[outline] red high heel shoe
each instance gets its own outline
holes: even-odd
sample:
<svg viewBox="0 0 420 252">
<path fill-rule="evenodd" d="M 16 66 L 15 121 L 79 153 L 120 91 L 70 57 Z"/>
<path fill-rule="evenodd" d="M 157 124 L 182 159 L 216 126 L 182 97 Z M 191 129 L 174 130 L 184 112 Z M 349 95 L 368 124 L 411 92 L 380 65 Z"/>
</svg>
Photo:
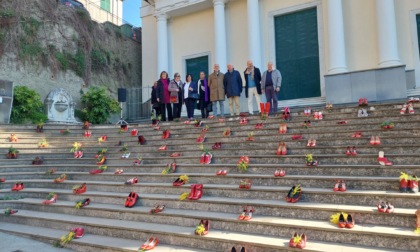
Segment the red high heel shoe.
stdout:
<svg viewBox="0 0 420 252">
<path fill-rule="evenodd" d="M 151 250 L 157 246 L 159 242 L 158 238 L 152 237 L 143 245 L 142 245 L 141 249 L 146 250 Z"/>
<path fill-rule="evenodd" d="M 276 150 L 276 155 L 282 155 L 282 144 L 284 143 L 280 142 L 278 145 L 277 152 Z"/>
<path fill-rule="evenodd" d="M 51 204 L 55 203 L 58 198 L 58 196 L 56 193 L 52 198 L 48 200 L 45 200 L 41 203 L 44 204 Z"/>
<path fill-rule="evenodd" d="M 350 147 L 348 146 L 345 153 L 348 157 L 349 156 L 352 154 Z"/>
<path fill-rule="evenodd" d="M 355 131 L 357 132 L 353 133 L 352 138 L 361 138 L 362 137 L 362 133 L 358 131 Z"/>
<path fill-rule="evenodd" d="M 353 228 L 355 224 L 355 222 L 351 214 L 348 214 L 345 227 L 348 228 Z"/>
<path fill-rule="evenodd" d="M 190 195 L 189 193 L 188 199 L 193 200 L 196 190 L 196 188 L 197 184 L 193 184 L 189 187 L 191 188 Z"/>
<path fill-rule="evenodd" d="M 294 241 L 296 240 L 298 236 L 297 233 L 294 233 L 294 234 L 290 240 L 289 243 L 289 247 L 296 247 L 297 243 Z"/>
<path fill-rule="evenodd" d="M 0 183 L 2 183 L 6 181 L 6 179 L 4 178 L 0 178 Z"/>
<path fill-rule="evenodd" d="M 385 213 L 387 209 L 387 206 L 385 202 L 381 202 L 377 205 L 378 211 L 378 212 Z"/>
<path fill-rule="evenodd" d="M 381 143 L 381 141 L 378 135 L 377 137 L 376 135 L 375 140 L 375 145 L 380 145 Z"/>
<path fill-rule="evenodd" d="M 197 200 L 201 198 L 203 193 L 202 191 L 203 187 L 203 184 L 196 184 L 194 195 L 192 198 L 192 200 Z"/>
<path fill-rule="evenodd" d="M 340 186 L 340 182 L 341 181 L 337 180 L 334 186 L 333 191 L 338 192 L 336 191 L 340 191 L 339 186 Z"/>
<path fill-rule="evenodd" d="M 301 240 L 296 244 L 296 248 L 302 249 L 306 247 L 306 244 L 307 238 L 305 234 L 303 234 L 299 237 L 301 237 Z"/>
<path fill-rule="evenodd" d="M 282 169 L 282 170 L 279 171 L 279 175 L 277 176 L 281 177 L 284 177 L 286 175 L 286 171 Z"/>
<path fill-rule="evenodd" d="M 138 183 L 138 178 L 136 177 L 134 177 L 130 179 L 125 182 L 126 185 L 130 185 Z"/>
<path fill-rule="evenodd" d="M 251 208 L 249 211 L 247 206 L 247 213 L 243 219 L 243 220 L 248 221 L 253 218 L 252 217 L 254 211 L 254 207 L 250 206 L 249 208 Z"/>
<path fill-rule="evenodd" d="M 222 175 L 224 176 L 227 175 L 227 170 L 223 170 L 221 174 Z"/>
<path fill-rule="evenodd" d="M 222 170 L 218 170 L 220 171 L 216 172 L 216 175 L 222 175 Z"/>
<path fill-rule="evenodd" d="M 287 155 L 287 150 L 286 143 L 283 143 L 281 150 L 281 155 Z"/>
<path fill-rule="evenodd" d="M 245 216 L 246 218 L 247 210 L 247 206 L 244 206 L 243 208 L 243 212 L 239 215 L 238 219 L 240 220 L 244 220 Z"/>
<path fill-rule="evenodd" d="M 393 163 L 389 161 L 385 156 L 384 158 L 384 152 L 382 151 L 379 152 L 379 157 L 377 159 L 380 165 L 385 166 L 389 166 L 393 165 Z"/>
<path fill-rule="evenodd" d="M 76 194 L 82 194 L 86 192 L 87 188 L 86 183 L 83 183 L 82 185 L 77 188 L 73 189 L 73 193 Z"/>
<path fill-rule="evenodd" d="M 167 149 L 167 145 L 163 145 L 157 149 L 160 151 L 166 151 Z"/>
<path fill-rule="evenodd" d="M 339 191 L 343 192 L 346 191 L 346 184 L 344 180 L 341 180 L 339 187 Z"/>
<path fill-rule="evenodd" d="M 351 150 L 351 154 L 352 156 L 356 156 L 358 153 L 355 146 L 353 146 L 353 148 Z"/>
<path fill-rule="evenodd" d="M 277 169 L 274 174 L 275 177 L 278 177 L 280 173 L 281 172 Z"/>
<path fill-rule="evenodd" d="M 302 135 L 293 135 L 292 138 L 292 140 L 302 140 Z"/>
<path fill-rule="evenodd" d="M 132 207 L 135 205 L 138 198 L 138 194 L 134 192 L 131 192 L 128 196 L 125 203 L 125 207 L 131 208 Z"/>
</svg>

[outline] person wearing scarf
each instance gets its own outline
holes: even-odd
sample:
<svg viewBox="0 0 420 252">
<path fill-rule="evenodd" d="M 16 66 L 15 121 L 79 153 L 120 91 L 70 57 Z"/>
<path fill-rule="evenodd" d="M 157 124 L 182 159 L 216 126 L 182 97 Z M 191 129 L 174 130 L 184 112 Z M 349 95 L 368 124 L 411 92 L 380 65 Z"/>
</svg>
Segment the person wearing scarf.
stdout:
<svg viewBox="0 0 420 252">
<path fill-rule="evenodd" d="M 261 113 L 261 110 L 259 105 L 260 103 L 260 95 L 262 94 L 261 87 L 261 73 L 259 69 L 259 68 L 253 66 L 253 62 L 249 59 L 247 62 L 247 67 L 244 72 L 245 82 L 245 93 L 246 97 L 248 100 L 248 106 L 249 114 L 252 115 L 254 110 L 253 107 L 253 96 L 255 96 L 256 101 L 259 112 Z"/>
<path fill-rule="evenodd" d="M 202 70 L 200 73 L 200 78 L 197 83 L 198 84 L 199 100 L 199 107 L 201 111 L 201 114 L 203 119 L 208 117 L 209 116 L 209 112 L 211 112 L 210 92 L 209 87 L 207 81 L 205 77 L 205 74 Z"/>
</svg>

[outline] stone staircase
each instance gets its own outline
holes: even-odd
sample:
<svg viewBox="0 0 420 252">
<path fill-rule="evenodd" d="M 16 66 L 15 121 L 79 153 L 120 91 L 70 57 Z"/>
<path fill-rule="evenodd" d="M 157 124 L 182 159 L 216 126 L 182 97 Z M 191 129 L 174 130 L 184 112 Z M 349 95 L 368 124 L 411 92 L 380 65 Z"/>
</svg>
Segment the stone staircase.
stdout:
<svg viewBox="0 0 420 252">
<path fill-rule="evenodd" d="M 420 251 L 420 236 L 414 233 L 416 217 L 415 211 L 420 208 L 420 194 L 399 193 L 399 172 L 420 175 L 420 104 L 415 103 L 416 115 L 399 115 L 401 103 L 374 104 L 375 110 L 369 112 L 368 118 L 357 118 L 357 106 L 334 107 L 330 112 L 324 110 L 324 119 L 318 122 L 303 114 L 301 109 L 292 109 L 292 117 L 286 134 L 278 134 L 280 117 L 272 117 L 262 121 L 256 116 L 250 117 L 248 125 L 240 125 L 237 118 L 223 122 L 209 119 L 203 124 L 209 126 L 204 147 L 208 149 L 216 142 L 222 142 L 222 149 L 212 151 L 212 164 L 202 166 L 199 162 L 202 152 L 195 140 L 204 126 L 199 128 L 179 122 L 161 123 L 161 130 L 156 131 L 149 124 L 130 125 L 148 140 L 146 145 L 140 145 L 130 132 L 119 133 L 117 126 L 93 125 L 91 138 L 84 138 L 81 126 L 44 125 L 44 133 L 35 133 L 34 126 L 0 126 L 0 154 L 0 178 L 6 178 L 6 182 L 0 184 L 0 210 L 9 207 L 20 210 L 17 214 L 9 216 L 0 215 L 0 231 L 14 234 L 52 243 L 68 232 L 69 228 L 80 226 L 85 228 L 86 235 L 69 243 L 68 248 L 80 251 L 136 251 L 152 234 L 161 241 L 154 251 L 231 251 L 232 246 L 245 247 L 250 251 L 298 251 L 287 246 L 292 233 L 305 233 L 308 238 L 306 251 Z M 352 229 L 341 229 L 328 221 L 331 215 L 342 211 L 353 215 L 357 225 Z M 107 163 L 108 169 L 102 174 L 92 175 L 88 172 L 97 168 L 94 156 L 102 148 L 108 148 Z M 179 200 L 179 195 L 190 191 L 190 184 L 204 183 L 203 196 L 199 201 Z M 302 184 L 303 198 L 296 204 L 285 203 L 285 198 L 292 185 Z M 200 237 L 193 233 L 201 219 L 209 219 L 211 224 L 210 234 Z M 255 206 L 255 212 L 251 221 L 241 221 L 237 219 L 244 205 Z M 84 157 L 76 160 L 69 151 L 74 141 L 83 142 Z M 380 201 L 390 201 L 396 208 L 393 214 L 378 213 L 376 206 Z M 246 173 L 239 173 L 235 165 L 241 155 L 248 155 L 251 161 Z M 135 207 L 126 209 L 123 204 L 130 191 L 136 191 L 140 197 Z M 380 166 L 377 161 L 378 151 L 384 151 L 386 156 L 393 162 L 394 166 Z M 182 174 L 188 175 L 191 182 L 181 187 L 173 187 L 172 182 Z M 55 204 L 43 206 L 42 202 L 50 192 L 55 192 L 60 196 Z M 347 192 L 332 191 L 336 179 L 345 179 L 347 186 Z M 6 159 L 5 154 L 11 145 L 20 150 L 19 159 Z M 306 166 L 304 156 L 311 152 L 320 163 L 317 167 Z M 165 175 L 161 174 L 167 163 L 177 162 L 177 173 Z M 131 154 L 130 159 L 121 159 L 119 140 L 126 144 Z M 275 154 L 279 142 L 287 143 L 288 155 L 279 157 Z M 81 195 L 72 194 L 72 186 L 87 183 L 87 192 Z M 81 209 L 75 209 L 75 201 L 89 197 L 92 204 Z M 167 205 L 162 213 L 150 215 L 149 210 L 157 203 Z M 239 189 L 239 182 L 244 178 L 252 180 L 253 184 L 250 190 Z M 395 129 L 382 130 L 379 125 L 385 120 L 395 122 Z M 16 182 L 23 182 L 26 188 L 18 193 L 9 190 Z M 382 145 L 370 146 L 370 135 L 380 136 Z M 359 154 L 355 156 L 345 156 L 347 146 L 356 147 Z M 45 158 L 43 165 L 31 165 L 32 161 L 37 155 Z M 135 176 L 139 178 L 139 184 L 125 186 L 124 182 Z M 68 179 L 62 183 L 53 183 L 53 179 L 64 173 Z M 273 177 L 276 169 L 286 169 L 286 177 Z M 164 129 L 170 129 L 171 136 L 167 141 L 160 138 Z M 141 166 L 133 166 L 133 160 L 139 155 L 145 160 Z M 38 142 L 45 137 L 50 147 L 38 149 Z M 317 139 L 317 146 L 312 148 L 305 147 L 309 138 Z M 17 143 L 9 143 L 7 139 L 14 132 L 19 139 Z M 215 176 L 219 169 L 228 169 L 228 176 Z M 309 119 L 313 125 L 305 130 L 300 124 Z M 228 127 L 233 131 L 231 136 L 223 138 L 222 133 Z M 362 131 L 363 138 L 351 138 L 354 131 Z M 245 141 L 249 132 L 254 132 L 255 141 Z M 97 140 L 100 135 L 107 135 L 107 141 L 100 144 Z M 254 126 L 261 121 L 265 124 L 262 130 L 255 130 Z M 303 140 L 292 140 L 291 135 L 302 134 Z M 58 171 L 50 176 L 44 173 L 52 167 Z M 170 158 L 172 152 L 182 152 L 182 157 Z M 122 175 L 114 175 L 115 168 L 125 169 Z M 68 127 L 71 131 L 67 136 L 59 133 Z M 168 151 L 158 151 L 159 146 L 168 145 Z M 347 124 L 336 124 L 342 120 L 348 120 Z"/>
</svg>

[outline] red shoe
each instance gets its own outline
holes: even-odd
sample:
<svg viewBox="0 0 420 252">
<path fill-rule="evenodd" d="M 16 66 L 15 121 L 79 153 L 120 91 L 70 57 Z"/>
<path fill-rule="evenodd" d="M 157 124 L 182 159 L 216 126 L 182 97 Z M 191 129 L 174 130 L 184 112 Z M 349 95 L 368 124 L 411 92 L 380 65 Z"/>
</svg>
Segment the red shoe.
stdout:
<svg viewBox="0 0 420 252">
<path fill-rule="evenodd" d="M 301 236 L 301 240 L 296 244 L 296 248 L 298 248 L 302 249 L 306 247 L 306 243 L 307 239 L 305 234 L 302 234 Z"/>
<path fill-rule="evenodd" d="M 190 193 L 188 197 L 188 199 L 192 200 L 194 197 L 196 189 L 196 186 L 199 184 L 193 184 L 190 186 L 191 190 Z"/>
<path fill-rule="evenodd" d="M 370 145 L 376 145 L 376 140 L 375 136 L 371 136 L 370 141 Z"/>
<path fill-rule="evenodd" d="M 350 147 L 348 146 L 346 150 L 346 153 L 344 153 L 348 156 L 352 155 L 352 153 Z"/>
<path fill-rule="evenodd" d="M 413 175 L 409 181 L 408 182 L 408 191 L 414 193 L 418 193 L 419 191 L 418 183 L 418 179 L 417 176 Z"/>
<path fill-rule="evenodd" d="M 73 228 L 72 227 L 71 232 L 74 232 L 75 234 L 74 238 L 76 239 L 79 238 L 83 237 L 84 233 L 84 229 L 79 227 L 77 228 Z"/>
<path fill-rule="evenodd" d="M 15 190 L 16 191 L 20 191 L 24 189 L 24 184 L 22 183 L 19 184 L 19 182 Z"/>
<path fill-rule="evenodd" d="M 284 170 L 280 170 L 278 176 L 280 177 L 284 177 L 286 175 L 286 171 Z"/>
<path fill-rule="evenodd" d="M 341 180 L 339 187 L 339 191 L 343 192 L 346 191 L 346 182 L 345 184 L 344 180 Z"/>
<path fill-rule="evenodd" d="M 6 181 L 6 179 L 4 178 L 0 178 L 0 183 L 2 183 Z"/>
<path fill-rule="evenodd" d="M 222 175 L 222 170 L 218 170 L 220 171 L 216 172 L 216 175 Z"/>
<path fill-rule="evenodd" d="M 160 151 L 166 151 L 167 149 L 167 145 L 163 145 L 157 149 Z"/>
<path fill-rule="evenodd" d="M 362 137 L 362 133 L 358 131 L 354 133 L 353 132 L 352 138 L 361 138 Z"/>
<path fill-rule="evenodd" d="M 251 206 L 252 207 L 248 207 L 251 208 L 251 209 L 247 211 L 247 213 L 243 219 L 244 221 L 248 221 L 253 218 L 252 217 L 254 211 L 254 207 Z"/>
<path fill-rule="evenodd" d="M 287 155 L 287 152 L 286 143 L 283 143 L 281 150 L 281 155 Z"/>
<path fill-rule="evenodd" d="M 387 205 L 386 212 L 387 213 L 393 213 L 395 208 L 394 207 L 390 202 L 386 202 L 386 207 Z"/>
<path fill-rule="evenodd" d="M 206 160 L 206 156 L 205 153 L 203 153 L 200 158 L 200 164 L 204 164 Z"/>
<path fill-rule="evenodd" d="M 153 238 L 153 240 L 146 248 L 145 246 L 145 250 L 151 250 L 155 248 L 158 244 L 159 242 L 158 238 Z"/>
<path fill-rule="evenodd" d="M 377 206 L 379 212 L 384 213 L 386 212 L 387 208 L 387 206 L 385 202 L 380 202 Z"/>
<path fill-rule="evenodd" d="M 319 119 L 319 113 L 318 112 L 314 112 L 314 119 L 317 120 Z"/>
<path fill-rule="evenodd" d="M 296 244 L 295 240 L 298 236 L 297 233 L 294 233 L 294 234 L 290 240 L 289 243 L 289 247 L 295 247 L 297 246 L 297 242 Z"/>
<path fill-rule="evenodd" d="M 339 216 L 338 227 L 341 228 L 345 228 L 347 223 L 346 222 L 345 218 L 344 220 L 344 215 L 341 213 Z"/>
<path fill-rule="evenodd" d="M 353 146 L 353 148 L 351 150 L 351 154 L 352 156 L 356 156 L 358 154 L 355 146 Z"/>
<path fill-rule="evenodd" d="M 19 183 L 16 183 L 16 185 L 15 183 L 11 189 L 11 191 L 17 191 L 17 189 L 19 185 Z"/>
<path fill-rule="evenodd" d="M 227 170 L 223 170 L 221 174 L 222 175 L 224 176 L 227 175 Z"/>
<path fill-rule="evenodd" d="M 138 178 L 136 177 L 134 177 L 130 179 L 125 182 L 126 185 L 130 185 L 138 183 Z"/>
<path fill-rule="evenodd" d="M 86 183 L 83 183 L 82 185 L 77 188 L 74 188 L 73 191 L 74 194 L 81 194 L 85 193 L 87 188 Z"/>
<path fill-rule="evenodd" d="M 339 186 L 340 186 L 340 182 L 341 181 L 337 180 L 334 186 L 333 191 L 338 192 L 336 191 L 340 191 Z"/>
<path fill-rule="evenodd" d="M 173 153 L 169 156 L 172 157 L 180 157 L 181 155 L 181 153 L 177 152 Z"/>
<path fill-rule="evenodd" d="M 58 196 L 56 193 L 52 198 L 48 200 L 45 200 L 41 203 L 44 204 L 50 204 L 55 203 L 58 198 Z"/>
<path fill-rule="evenodd" d="M 355 224 L 355 222 L 352 216 L 353 215 L 348 214 L 345 227 L 348 228 L 353 228 Z"/>
<path fill-rule="evenodd" d="M 414 109 L 412 103 L 409 103 L 408 106 L 409 114 L 414 114 Z"/>
<path fill-rule="evenodd" d="M 280 173 L 279 169 L 278 171 L 277 169 L 274 174 L 275 177 L 278 177 Z"/>
<path fill-rule="evenodd" d="M 302 140 L 302 135 L 293 135 L 292 138 L 292 140 Z"/>
<path fill-rule="evenodd" d="M 202 164 L 210 164 L 211 163 L 212 155 L 211 153 L 205 153 L 204 159 L 204 163 Z"/>
<path fill-rule="evenodd" d="M 93 174 L 99 174 L 103 172 L 104 170 L 99 169 L 96 169 L 92 170 L 88 173 Z"/>
<path fill-rule="evenodd" d="M 221 142 L 216 142 L 212 147 L 213 150 L 217 149 L 221 149 Z"/>
<path fill-rule="evenodd" d="M 140 145 L 144 145 L 146 142 L 146 138 L 145 140 L 144 136 L 140 135 L 138 137 L 138 142 Z"/>
<path fill-rule="evenodd" d="M 376 135 L 375 140 L 375 145 L 380 145 L 381 143 L 381 141 L 378 135 L 377 137 Z"/>
<path fill-rule="evenodd" d="M 205 134 L 201 134 L 200 135 L 198 138 L 197 136 L 196 143 L 203 143 L 204 142 L 206 137 Z"/>
<path fill-rule="evenodd" d="M 191 199 L 193 200 L 197 200 L 201 198 L 203 193 L 202 191 L 203 187 L 203 184 L 196 184 L 195 188 L 194 195 Z"/>
<path fill-rule="evenodd" d="M 377 159 L 380 165 L 385 166 L 389 166 L 393 165 L 393 163 L 389 161 L 385 156 L 384 158 L 384 152 L 382 151 L 379 152 L 379 157 Z"/>
<path fill-rule="evenodd" d="M 131 136 L 137 136 L 138 132 L 138 130 L 136 129 L 132 129 L 131 132 Z"/>
<path fill-rule="evenodd" d="M 164 130 L 162 134 L 162 139 L 168 139 L 170 136 L 170 131 L 168 130 Z"/>
<path fill-rule="evenodd" d="M 276 155 L 282 155 L 282 144 L 284 143 L 280 142 L 278 145 L 277 152 L 276 150 Z"/>
<path fill-rule="evenodd" d="M 127 198 L 125 203 L 125 207 L 131 208 L 132 207 L 135 205 L 138 198 L 138 197 L 137 193 L 133 192 L 130 192 L 130 193 Z"/>
</svg>

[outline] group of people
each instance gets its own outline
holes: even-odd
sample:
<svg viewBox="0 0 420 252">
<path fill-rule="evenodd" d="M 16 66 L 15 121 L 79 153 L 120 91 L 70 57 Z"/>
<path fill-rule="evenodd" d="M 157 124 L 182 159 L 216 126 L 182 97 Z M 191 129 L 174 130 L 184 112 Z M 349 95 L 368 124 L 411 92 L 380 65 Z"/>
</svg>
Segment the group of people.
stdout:
<svg viewBox="0 0 420 252">
<path fill-rule="evenodd" d="M 211 111 L 215 117 L 219 116 L 224 117 L 224 103 L 225 97 L 227 97 L 231 116 L 240 115 L 240 105 L 239 101 L 242 91 L 245 90 L 245 95 L 248 100 L 248 106 L 249 114 L 253 115 L 253 96 L 259 105 L 261 101 L 260 95 L 265 94 L 267 100 L 271 105 L 270 114 L 277 113 L 277 105 L 278 107 L 277 95 L 280 90 L 282 78 L 280 71 L 274 68 L 272 62 L 268 62 L 266 71 L 261 75 L 261 71 L 253 65 L 253 61 L 247 60 L 247 67 L 244 72 L 245 83 L 243 83 L 240 73 L 236 70 L 232 64 L 228 64 L 226 73 L 221 73 L 219 64 L 214 64 L 212 73 L 206 78 L 205 73 L 201 70 L 198 81 L 194 82 L 192 74 L 187 74 L 184 83 L 179 73 L 175 73 L 171 81 L 166 71 L 161 72 L 159 80 L 155 82 L 152 89 L 151 100 L 156 116 L 160 116 L 161 121 L 172 121 L 181 117 L 182 105 L 185 104 L 189 121 L 193 119 L 195 106 L 201 110 L 202 118 L 208 118 Z M 265 111 L 261 111 L 261 107 L 257 106 L 260 113 Z M 220 110 L 220 115 L 218 112 L 218 107 Z"/>
</svg>

